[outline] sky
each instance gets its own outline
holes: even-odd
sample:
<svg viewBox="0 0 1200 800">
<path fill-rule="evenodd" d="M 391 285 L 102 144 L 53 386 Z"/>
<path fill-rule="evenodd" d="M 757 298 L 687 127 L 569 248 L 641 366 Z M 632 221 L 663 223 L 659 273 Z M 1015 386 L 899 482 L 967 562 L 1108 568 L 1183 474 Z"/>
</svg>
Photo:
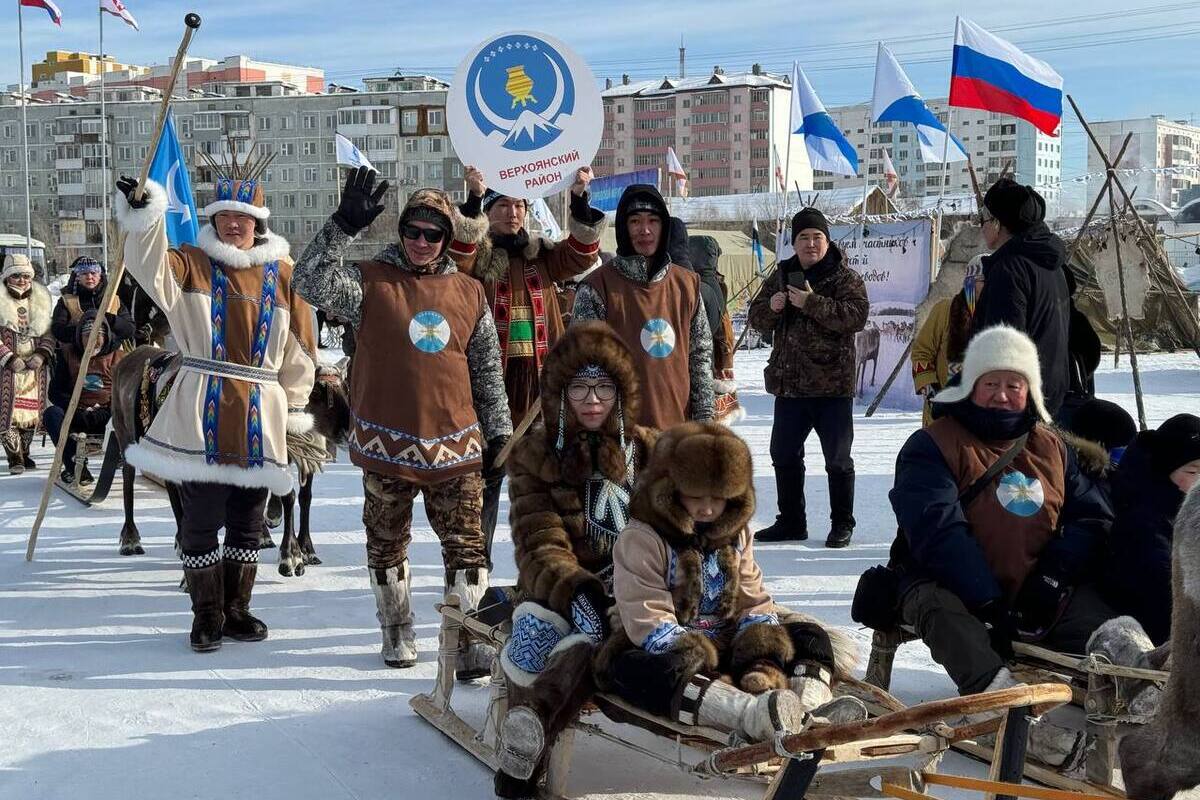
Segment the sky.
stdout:
<svg viewBox="0 0 1200 800">
<path fill-rule="evenodd" d="M 1142 117 L 1152 114 L 1200 122 L 1200 98 L 1195 91 L 1195 51 L 1200 39 L 1200 2 L 1149 2 L 1012 0 L 990 5 L 921 0 L 900 3 L 847 0 L 834 4 L 804 0 L 693 0 L 689 2 L 589 2 L 530 0 L 524 3 L 439 1 L 430 3 L 365 0 L 339 4 L 320 0 L 124 0 L 142 25 L 138 34 L 112 17 L 105 22 L 106 50 L 120 60 L 133 63 L 164 63 L 175 53 L 188 9 L 204 18 L 190 53 L 215 59 L 234 54 L 324 68 L 327 81 L 358 85 L 364 75 L 421 72 L 449 79 L 465 53 L 485 37 L 510 30 L 536 30 L 562 38 L 588 61 L 597 77 L 645 79 L 677 75 L 680 38 L 686 47 L 688 75 L 706 74 L 718 64 L 728 72 L 747 70 L 753 62 L 785 75 L 793 59 L 799 60 L 824 103 L 830 106 L 870 100 L 877 40 L 887 42 L 925 98 L 947 94 L 955 15 L 960 13 L 1048 62 L 1064 76 L 1066 88 L 1090 120 Z M 96 0 L 56 0 L 66 17 L 59 30 L 40 9 L 24 9 L 26 63 L 39 60 L 47 49 L 98 50 Z M 1081 127 L 1067 110 L 1064 125 L 1064 179 L 1086 172 L 1086 141 Z M 0 50 L 0 84 L 15 83 L 20 69 L 16 46 Z M 16 43 L 16 13 L 10 8 L 0 20 L 0 41 Z"/>
</svg>

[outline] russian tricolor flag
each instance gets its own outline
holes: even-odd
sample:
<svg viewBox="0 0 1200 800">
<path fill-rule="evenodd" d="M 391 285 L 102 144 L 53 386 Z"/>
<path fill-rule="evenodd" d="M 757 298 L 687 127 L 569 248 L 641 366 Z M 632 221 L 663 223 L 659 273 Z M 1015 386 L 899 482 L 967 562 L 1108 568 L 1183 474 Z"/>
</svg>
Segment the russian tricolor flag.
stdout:
<svg viewBox="0 0 1200 800">
<path fill-rule="evenodd" d="M 62 13 L 58 6 L 51 0 L 19 0 L 21 6 L 37 8 L 43 8 L 48 14 L 53 22 L 61 27 L 62 17 Z"/>
<path fill-rule="evenodd" d="M 1009 42 L 960 17 L 957 19 L 949 105 L 1004 113 L 1026 120 L 1048 135 L 1057 136 L 1062 114 L 1063 79 L 1050 65 L 1025 53 Z"/>
</svg>

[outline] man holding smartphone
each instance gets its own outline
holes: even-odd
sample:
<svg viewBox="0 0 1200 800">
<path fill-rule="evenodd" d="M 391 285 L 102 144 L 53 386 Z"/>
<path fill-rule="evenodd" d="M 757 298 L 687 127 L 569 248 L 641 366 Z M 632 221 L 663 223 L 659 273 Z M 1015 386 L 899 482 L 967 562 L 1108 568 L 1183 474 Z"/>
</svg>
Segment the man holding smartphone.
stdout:
<svg viewBox="0 0 1200 800">
<path fill-rule="evenodd" d="M 804 443 L 815 428 L 825 460 L 831 507 L 831 529 L 826 540 L 826 547 L 844 548 L 851 540 L 855 523 L 853 514 L 855 473 L 851 452 L 853 437 L 853 398 L 855 387 L 855 334 L 865 327 L 870 307 L 862 278 L 847 266 L 843 252 L 830 240 L 828 221 L 818 209 L 806 208 L 794 215 L 791 225 L 794 255 L 780 263 L 750 307 L 749 323 L 761 332 L 773 332 L 773 350 L 764 373 L 766 390 L 775 396 L 771 454 L 776 478 L 779 512 L 775 523 L 755 534 L 759 542 L 800 541 L 808 538 L 804 489 Z"/>
</svg>

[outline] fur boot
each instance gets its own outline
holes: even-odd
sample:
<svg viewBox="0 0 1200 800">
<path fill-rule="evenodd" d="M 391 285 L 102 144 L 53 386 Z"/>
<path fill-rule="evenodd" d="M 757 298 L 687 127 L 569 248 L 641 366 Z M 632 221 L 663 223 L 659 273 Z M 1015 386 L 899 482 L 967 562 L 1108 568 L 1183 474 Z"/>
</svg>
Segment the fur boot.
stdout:
<svg viewBox="0 0 1200 800">
<path fill-rule="evenodd" d="M 1086 653 L 1111 664 L 1152 670 L 1149 655 L 1155 649 L 1153 643 L 1140 624 L 1133 617 L 1123 616 L 1106 621 L 1094 632 L 1087 643 Z M 1162 691 L 1154 682 L 1118 677 L 1115 682 L 1119 698 L 1124 701 L 1131 714 L 1148 717 L 1154 715 L 1161 700 Z"/>
<path fill-rule="evenodd" d="M 728 684 L 695 674 L 684 687 L 677 721 L 733 732 L 750 742 L 768 741 L 778 732 L 798 733 L 805 727 L 807 716 L 798 697 L 789 690 L 774 690 L 758 695 L 752 695 Z"/>
<path fill-rule="evenodd" d="M 197 557 L 184 557 L 185 578 L 192 605 L 193 621 L 190 637 L 191 648 L 197 652 L 210 652 L 220 648 L 222 641 L 224 593 L 224 569 L 218 553 L 214 550 L 211 554 Z M 189 561 L 197 566 L 190 566 Z"/>
<path fill-rule="evenodd" d="M 1140 800 L 1163 800 L 1200 784 L 1200 697 L 1200 679 L 1197 668 L 1200 664 L 1200 488 L 1193 487 L 1185 499 L 1176 518 L 1173 536 L 1172 571 L 1171 670 L 1156 717 L 1151 722 L 1125 737 L 1119 744 L 1119 755 L 1127 794 Z"/>
<path fill-rule="evenodd" d="M 456 665 L 456 679 L 462 682 L 469 681 L 489 675 L 496 655 L 495 647 L 462 630 Z M 488 588 L 488 572 L 486 568 L 470 568 L 450 571 L 447 576 L 446 587 L 446 595 L 454 594 L 458 596 L 462 611 L 466 613 L 475 612 L 479 607 L 481 599 Z"/>
<path fill-rule="evenodd" d="M 395 668 L 409 668 L 415 666 L 418 656 L 411 603 L 411 580 L 408 562 L 404 561 L 401 565 L 382 570 L 370 569 L 370 582 L 377 604 L 377 618 L 380 624 L 382 639 L 381 655 L 386 665 Z"/>
<path fill-rule="evenodd" d="M 223 635 L 238 641 L 260 641 L 268 637 L 268 628 L 262 621 L 250 613 L 249 606 L 258 567 L 257 558 L 257 551 L 235 549 L 227 553 L 224 562 L 224 622 L 222 630 Z M 238 558 L 228 557 L 235 552 Z M 254 560 L 250 560 L 250 553 Z"/>
</svg>

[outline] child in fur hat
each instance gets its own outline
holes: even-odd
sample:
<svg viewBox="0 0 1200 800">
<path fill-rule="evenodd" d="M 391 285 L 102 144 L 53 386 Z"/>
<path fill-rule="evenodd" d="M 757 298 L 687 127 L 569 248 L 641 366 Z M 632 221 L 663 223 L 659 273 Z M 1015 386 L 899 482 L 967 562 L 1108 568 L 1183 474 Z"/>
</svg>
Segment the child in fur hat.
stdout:
<svg viewBox="0 0 1200 800">
<path fill-rule="evenodd" d="M 800 731 L 811 713 L 842 722 L 866 715 L 860 703 L 846 697 L 830 703 L 832 675 L 847 670 L 846 661 L 835 662 L 833 632 L 798 614 L 785 619 L 764 586 L 747 525 L 755 509 L 750 451 L 743 441 L 718 422 L 690 422 L 663 433 L 631 501 L 630 520 L 614 548 L 614 592 L 621 625 L 603 647 L 595 666 L 600 684 L 646 710 L 682 722 L 731 731 L 750 741 L 764 741 L 780 731 Z"/>
</svg>

